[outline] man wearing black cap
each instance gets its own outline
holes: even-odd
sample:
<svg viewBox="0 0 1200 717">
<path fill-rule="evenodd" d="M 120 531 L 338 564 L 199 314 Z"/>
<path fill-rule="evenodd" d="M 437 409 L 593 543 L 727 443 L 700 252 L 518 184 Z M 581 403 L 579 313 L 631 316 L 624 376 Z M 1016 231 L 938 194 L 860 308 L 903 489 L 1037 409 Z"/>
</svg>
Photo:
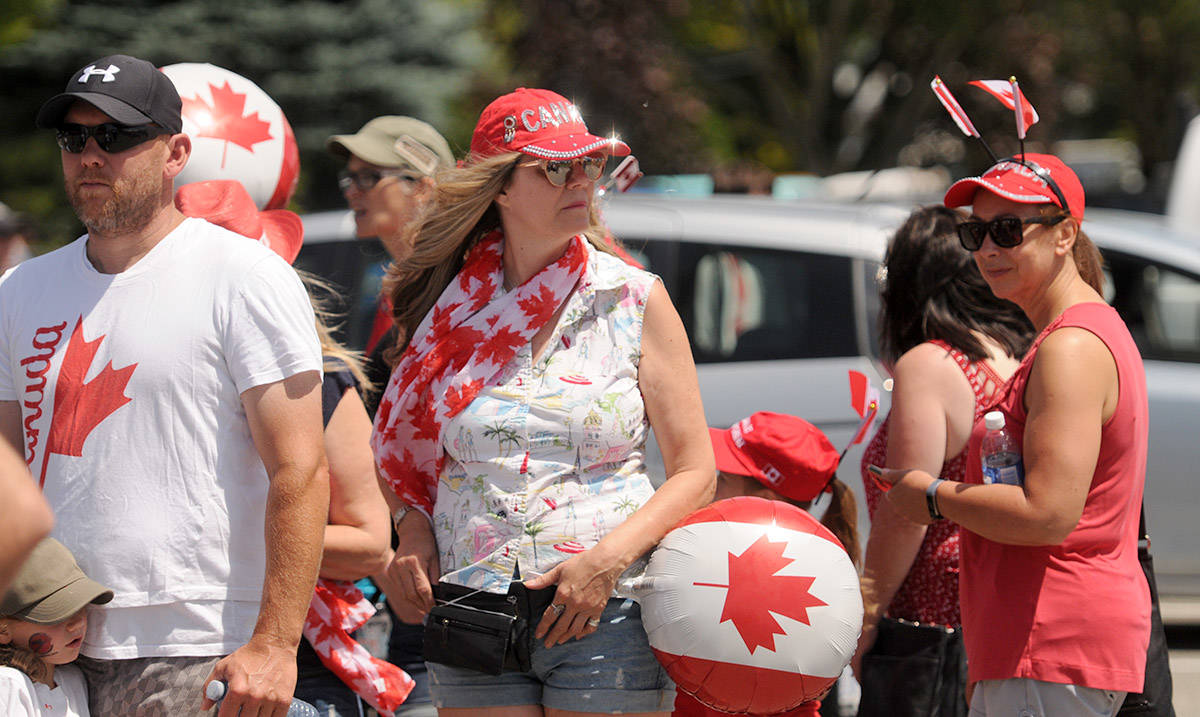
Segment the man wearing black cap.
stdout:
<svg viewBox="0 0 1200 717">
<path fill-rule="evenodd" d="M 229 683 L 223 712 L 284 715 L 295 685 L 295 651 L 316 577 L 328 502 L 328 484 L 322 449 L 320 398 L 321 356 L 309 300 L 294 271 L 269 248 L 199 219 L 187 219 L 174 206 L 174 179 L 186 164 L 192 147 L 182 128 L 180 99 L 172 82 L 147 61 L 115 54 L 85 65 L 38 111 L 37 125 L 56 130 L 67 196 L 88 233 L 65 247 L 23 263 L 0 280 L 0 431 L 24 456 L 56 515 L 54 535 L 73 550 L 83 570 L 115 591 L 112 603 L 94 608 L 79 662 L 89 676 L 92 715 L 196 714 L 209 678 Z"/>
</svg>

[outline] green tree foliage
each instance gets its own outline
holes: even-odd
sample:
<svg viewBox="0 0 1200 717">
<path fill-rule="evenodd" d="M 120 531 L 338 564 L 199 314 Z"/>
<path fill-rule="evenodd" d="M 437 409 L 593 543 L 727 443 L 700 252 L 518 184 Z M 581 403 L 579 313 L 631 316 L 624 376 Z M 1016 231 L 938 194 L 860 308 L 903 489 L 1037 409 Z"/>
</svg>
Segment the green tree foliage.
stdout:
<svg viewBox="0 0 1200 717">
<path fill-rule="evenodd" d="M 312 209 L 342 206 L 334 177 L 337 162 L 324 152 L 324 141 L 329 134 L 354 131 L 378 114 L 410 114 L 440 126 L 451 120 L 453 101 L 465 91 L 478 65 L 487 61 L 486 45 L 475 28 L 476 10 L 471 2 L 432 3 L 419 0 L 281 0 L 178 2 L 125 0 L 103 3 L 71 3 L 24 41 L 0 50 L 5 111 L 0 122 L 0 198 L 36 213 L 60 242 L 78 230 L 61 194 L 56 147 L 49 132 L 32 130 L 32 121 L 40 102 L 60 91 L 72 73 L 89 60 L 116 52 L 143 57 L 161 66 L 178 62 L 210 62 L 252 79 L 280 104 L 294 129 L 301 149 L 302 180 L 294 201 L 297 208 Z"/>
</svg>

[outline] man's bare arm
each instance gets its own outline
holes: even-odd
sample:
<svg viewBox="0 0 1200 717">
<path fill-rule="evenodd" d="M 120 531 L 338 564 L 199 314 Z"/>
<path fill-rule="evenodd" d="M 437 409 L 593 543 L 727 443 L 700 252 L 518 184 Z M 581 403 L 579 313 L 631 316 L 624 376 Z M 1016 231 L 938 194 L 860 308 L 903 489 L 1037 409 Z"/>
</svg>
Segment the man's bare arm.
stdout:
<svg viewBox="0 0 1200 717">
<path fill-rule="evenodd" d="M 265 512 L 266 564 L 262 604 L 251 641 L 220 662 L 209 677 L 226 680 L 229 690 L 219 714 L 235 715 L 240 708 L 252 714 L 285 714 L 296 683 L 295 655 L 320 564 L 323 533 L 328 511 L 329 495 L 328 471 L 324 456 L 321 414 L 321 378 L 314 370 L 243 392 L 242 398 L 254 443 L 265 465 L 270 482 Z"/>
</svg>

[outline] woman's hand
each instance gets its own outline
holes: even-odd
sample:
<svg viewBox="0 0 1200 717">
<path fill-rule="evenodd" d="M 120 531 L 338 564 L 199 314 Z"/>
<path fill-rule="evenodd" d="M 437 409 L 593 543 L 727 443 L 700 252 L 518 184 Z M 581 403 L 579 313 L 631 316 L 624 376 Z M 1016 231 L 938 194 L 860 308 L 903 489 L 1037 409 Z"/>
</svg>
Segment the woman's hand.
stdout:
<svg viewBox="0 0 1200 717">
<path fill-rule="evenodd" d="M 435 535 L 428 519 L 417 510 L 411 510 L 403 518 L 397 527 L 398 546 L 385 570 L 388 583 L 400 591 L 398 596 L 388 593 L 390 601 L 398 598 L 409 605 L 423 616 L 435 605 L 431 586 L 440 579 L 440 567 Z M 402 614 L 408 611 L 396 611 Z"/>
<path fill-rule="evenodd" d="M 867 470 L 882 484 L 891 486 L 885 496 L 892 508 L 900 515 L 917 524 L 926 525 L 934 522 L 929 514 L 925 493 L 926 488 L 933 482 L 934 478 L 924 471 L 907 469 L 888 469 L 870 465 Z"/>
<path fill-rule="evenodd" d="M 547 648 L 563 643 L 570 639 L 578 639 L 595 632 L 599 625 L 601 615 L 615 587 L 622 569 L 604 560 L 594 548 L 562 562 L 543 575 L 526 580 L 525 587 L 535 590 L 558 584 L 554 598 L 536 628 L 535 637 L 544 640 Z"/>
</svg>

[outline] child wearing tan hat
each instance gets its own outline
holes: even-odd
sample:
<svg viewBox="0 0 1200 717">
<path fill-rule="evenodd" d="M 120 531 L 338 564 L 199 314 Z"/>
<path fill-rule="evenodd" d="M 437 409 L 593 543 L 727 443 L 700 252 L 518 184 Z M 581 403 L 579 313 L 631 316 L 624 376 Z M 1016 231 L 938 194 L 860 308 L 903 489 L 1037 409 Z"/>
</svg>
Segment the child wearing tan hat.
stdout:
<svg viewBox="0 0 1200 717">
<path fill-rule="evenodd" d="M 86 605 L 108 603 L 114 592 L 85 576 L 68 549 L 55 539 L 46 537 L 33 551 L 0 603 L 0 713 L 9 717 L 37 717 L 50 716 L 89 717 L 86 682 L 78 668 L 69 664 L 78 657 L 87 627 Z"/>
<path fill-rule="evenodd" d="M 840 454 L 821 430 L 801 418 L 781 413 L 756 412 L 727 429 L 709 428 L 718 475 L 714 500 L 745 496 L 755 496 L 789 503 L 807 511 L 822 493 L 829 492 L 833 497 L 820 522 L 838 538 L 857 568 L 860 560 L 860 541 L 857 530 L 857 505 L 852 490 L 835 477 Z M 723 714 L 705 706 L 683 692 L 678 692 L 673 717 L 716 717 Z M 814 700 L 775 717 L 817 717 L 820 700 Z"/>
</svg>

